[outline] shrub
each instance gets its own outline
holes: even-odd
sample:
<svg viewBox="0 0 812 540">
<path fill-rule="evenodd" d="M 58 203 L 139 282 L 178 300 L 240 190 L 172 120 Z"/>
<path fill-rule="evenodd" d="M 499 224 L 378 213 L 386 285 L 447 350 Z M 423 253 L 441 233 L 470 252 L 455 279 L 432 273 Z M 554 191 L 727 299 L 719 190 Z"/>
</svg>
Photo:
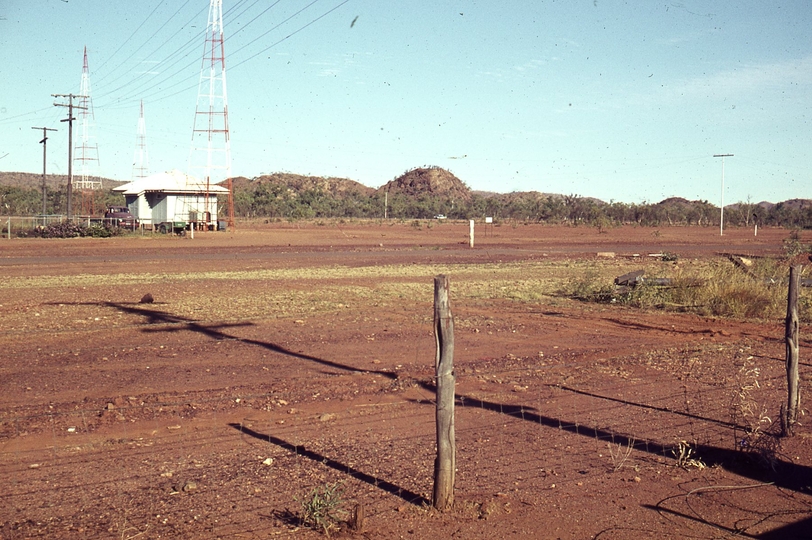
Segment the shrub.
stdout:
<svg viewBox="0 0 812 540">
<path fill-rule="evenodd" d="M 343 498 L 344 487 L 342 482 L 335 482 L 313 488 L 305 497 L 300 500 L 302 514 L 301 519 L 303 525 L 322 531 L 328 536 L 333 531 L 339 529 L 339 524 L 347 514 L 343 507 L 345 502 Z"/>
<path fill-rule="evenodd" d="M 30 232 L 29 236 L 44 238 L 72 238 L 83 237 L 106 238 L 113 236 L 117 236 L 125 233 L 124 229 L 113 227 L 107 227 L 102 224 L 94 223 L 88 226 L 66 221 L 55 223 L 44 226 L 38 226 Z"/>
<path fill-rule="evenodd" d="M 579 300 L 593 302 L 605 303 L 614 301 L 616 297 L 614 289 L 612 285 L 601 281 L 597 272 L 589 268 L 582 276 L 571 279 L 565 287 L 565 294 Z"/>
<path fill-rule="evenodd" d="M 801 241 L 800 230 L 794 229 L 787 238 L 783 240 L 784 255 L 786 259 L 791 259 L 805 252 L 812 250 L 812 246 L 804 245 Z"/>
<path fill-rule="evenodd" d="M 82 232 L 85 227 L 72 222 L 65 221 L 52 224 L 35 229 L 34 235 L 44 238 L 73 238 L 83 236 Z"/>
</svg>

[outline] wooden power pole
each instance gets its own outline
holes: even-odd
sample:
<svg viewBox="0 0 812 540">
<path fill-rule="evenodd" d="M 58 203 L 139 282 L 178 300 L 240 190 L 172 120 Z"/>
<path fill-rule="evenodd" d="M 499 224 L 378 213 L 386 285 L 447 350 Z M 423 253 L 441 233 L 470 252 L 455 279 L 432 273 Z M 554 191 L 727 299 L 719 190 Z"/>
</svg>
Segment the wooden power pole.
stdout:
<svg viewBox="0 0 812 540">
<path fill-rule="evenodd" d="M 46 161 L 47 135 L 47 131 L 58 131 L 55 129 L 44 127 L 32 127 L 32 129 L 43 130 L 43 137 L 40 142 L 43 146 L 43 165 L 42 188 L 42 215 L 45 216 L 46 214 L 46 195 L 47 191 L 46 186 Z"/>
<path fill-rule="evenodd" d="M 437 349 L 435 362 L 436 376 L 436 421 L 437 455 L 435 461 L 433 505 L 436 509 L 443 511 L 451 509 L 454 502 L 454 490 L 456 463 L 455 454 L 455 423 L 454 419 L 455 395 L 455 379 L 453 359 L 454 349 L 454 328 L 449 299 L 449 281 L 446 275 L 437 275 L 434 280 L 434 324 Z"/>
<path fill-rule="evenodd" d="M 67 196 L 67 219 L 70 220 L 72 216 L 72 164 L 73 160 L 72 155 L 72 136 L 73 132 L 72 127 L 74 119 L 73 110 L 76 109 L 86 110 L 87 107 L 72 104 L 74 98 L 85 98 L 86 96 L 70 94 L 53 94 L 52 97 L 59 98 L 68 98 L 68 104 L 60 103 L 54 103 L 55 106 L 68 107 L 68 118 L 61 120 L 61 122 L 68 122 L 69 127 L 68 144 L 68 163 Z"/>
</svg>

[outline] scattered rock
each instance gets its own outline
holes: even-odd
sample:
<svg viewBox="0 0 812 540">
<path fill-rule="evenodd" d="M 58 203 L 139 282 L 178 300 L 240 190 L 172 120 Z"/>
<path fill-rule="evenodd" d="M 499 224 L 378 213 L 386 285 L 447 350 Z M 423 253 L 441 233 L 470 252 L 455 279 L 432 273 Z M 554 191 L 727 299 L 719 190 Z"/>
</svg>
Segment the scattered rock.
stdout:
<svg viewBox="0 0 812 540">
<path fill-rule="evenodd" d="M 333 413 L 325 413 L 320 416 L 319 419 L 322 422 L 326 422 L 334 420 L 337 418 L 337 415 Z"/>
<path fill-rule="evenodd" d="M 269 458 L 271 457 L 267 458 L 261 463 L 264 465 L 268 466 L 272 465 L 273 461 L 273 458 Z"/>
<path fill-rule="evenodd" d="M 154 298 L 152 294 L 148 293 L 147 293 L 141 298 L 140 303 L 145 304 L 153 303 L 154 302 Z"/>
</svg>

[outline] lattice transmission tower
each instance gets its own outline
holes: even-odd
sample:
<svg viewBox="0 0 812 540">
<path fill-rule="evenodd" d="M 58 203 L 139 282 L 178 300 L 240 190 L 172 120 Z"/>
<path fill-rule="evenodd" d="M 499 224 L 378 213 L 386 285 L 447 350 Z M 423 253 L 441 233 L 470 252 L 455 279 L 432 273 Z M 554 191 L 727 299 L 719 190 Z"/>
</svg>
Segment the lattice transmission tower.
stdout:
<svg viewBox="0 0 812 540">
<path fill-rule="evenodd" d="M 206 221 L 210 226 L 212 203 L 209 190 L 211 185 L 227 180 L 228 193 L 228 227 L 234 227 L 233 203 L 233 189 L 231 175 L 231 165 L 224 44 L 222 14 L 222 0 L 210 0 L 210 5 L 204 50 L 192 136 L 192 143 L 189 160 L 189 173 L 200 180 L 205 195 Z"/>
<path fill-rule="evenodd" d="M 82 214 L 95 214 L 95 190 L 102 190 L 102 182 L 99 173 L 99 161 L 98 146 L 95 141 L 94 130 L 94 116 L 92 104 L 87 50 L 85 46 L 84 51 L 83 66 L 78 108 L 79 136 L 76 140 L 73 153 L 74 169 L 73 187 L 81 191 L 82 205 Z"/>
<path fill-rule="evenodd" d="M 143 99 L 140 104 L 140 114 L 137 127 L 137 136 L 135 153 L 131 178 L 131 182 L 149 175 L 148 155 L 146 141 L 146 132 Z"/>
</svg>

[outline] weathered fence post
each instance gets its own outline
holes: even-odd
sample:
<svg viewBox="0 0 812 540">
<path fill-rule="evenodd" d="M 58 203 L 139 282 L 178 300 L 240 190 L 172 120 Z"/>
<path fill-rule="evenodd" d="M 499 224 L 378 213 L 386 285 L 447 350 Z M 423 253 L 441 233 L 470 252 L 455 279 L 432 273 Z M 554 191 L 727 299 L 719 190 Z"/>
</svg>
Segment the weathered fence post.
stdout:
<svg viewBox="0 0 812 540">
<path fill-rule="evenodd" d="M 786 322 L 785 331 L 786 353 L 787 389 L 788 395 L 786 407 L 782 412 L 782 424 L 784 435 L 792 435 L 792 429 L 797 420 L 798 411 L 800 404 L 800 390 L 798 382 L 799 340 L 798 294 L 801 266 L 790 266 Z"/>
<path fill-rule="evenodd" d="M 436 372 L 436 421 L 437 455 L 435 460 L 433 506 L 440 511 L 449 510 L 453 505 L 456 462 L 455 455 L 455 429 L 454 424 L 455 377 L 453 361 L 454 345 L 453 321 L 449 300 L 449 282 L 446 275 L 437 275 L 434 280 L 434 320 L 436 348 L 435 368 Z"/>
</svg>

